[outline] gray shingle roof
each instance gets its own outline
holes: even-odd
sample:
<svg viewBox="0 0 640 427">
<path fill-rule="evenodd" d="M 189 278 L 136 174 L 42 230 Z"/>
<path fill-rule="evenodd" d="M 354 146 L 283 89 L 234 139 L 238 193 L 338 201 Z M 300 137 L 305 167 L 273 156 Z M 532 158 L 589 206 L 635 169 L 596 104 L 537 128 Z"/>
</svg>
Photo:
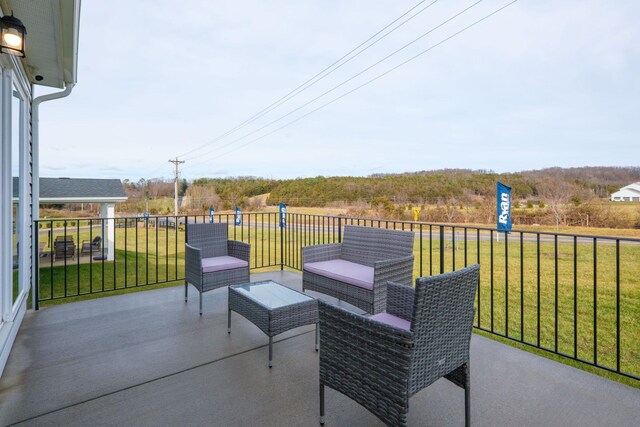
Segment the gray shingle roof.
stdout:
<svg viewBox="0 0 640 427">
<path fill-rule="evenodd" d="M 40 199 L 118 199 L 127 198 L 120 179 L 97 179 L 75 178 L 40 178 Z M 13 177 L 13 194 L 14 198 L 18 198 L 18 177 Z"/>
</svg>

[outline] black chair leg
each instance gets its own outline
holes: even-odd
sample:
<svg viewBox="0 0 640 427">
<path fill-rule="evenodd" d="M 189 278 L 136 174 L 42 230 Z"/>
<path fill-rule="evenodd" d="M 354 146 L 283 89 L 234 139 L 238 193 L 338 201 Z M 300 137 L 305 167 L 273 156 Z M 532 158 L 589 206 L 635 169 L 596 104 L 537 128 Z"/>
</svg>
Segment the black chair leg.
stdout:
<svg viewBox="0 0 640 427">
<path fill-rule="evenodd" d="M 188 298 L 188 282 L 185 281 L 185 302 L 187 302 Z"/>
<path fill-rule="evenodd" d="M 465 426 L 470 427 L 471 423 L 470 416 L 470 372 L 468 364 L 465 364 Z"/>
<path fill-rule="evenodd" d="M 324 386 L 321 382 L 319 387 L 320 407 L 320 424 L 324 426 L 324 420 L 325 410 L 324 403 L 325 405 L 324 396 Z"/>
<path fill-rule="evenodd" d="M 200 292 L 199 295 L 199 304 L 200 314 L 202 317 L 202 292 Z"/>
</svg>

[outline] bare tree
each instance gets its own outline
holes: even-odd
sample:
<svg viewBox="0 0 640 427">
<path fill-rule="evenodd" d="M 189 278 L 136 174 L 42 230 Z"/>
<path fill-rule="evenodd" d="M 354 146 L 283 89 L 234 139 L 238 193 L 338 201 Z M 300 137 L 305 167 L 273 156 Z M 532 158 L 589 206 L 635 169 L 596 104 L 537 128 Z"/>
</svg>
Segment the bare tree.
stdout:
<svg viewBox="0 0 640 427">
<path fill-rule="evenodd" d="M 548 206 L 554 218 L 556 225 L 557 229 L 562 221 L 565 210 L 572 197 L 578 192 L 579 188 L 574 184 L 565 181 L 552 179 L 545 179 L 537 185 L 538 194 Z"/>
<path fill-rule="evenodd" d="M 185 195 L 185 199 L 183 203 L 190 209 L 203 209 L 207 207 L 213 207 L 216 209 L 221 209 L 221 199 L 209 186 L 203 185 L 192 185 L 188 187 Z"/>
<path fill-rule="evenodd" d="M 496 202 L 495 197 L 487 196 L 483 196 L 476 204 L 476 209 L 478 213 L 480 222 L 484 223 L 489 224 L 495 223 L 496 219 Z"/>
<path fill-rule="evenodd" d="M 451 197 L 444 206 L 444 212 L 445 218 L 447 223 L 453 223 L 459 220 L 459 214 L 458 210 L 456 206 L 457 202 L 456 198 Z"/>
</svg>

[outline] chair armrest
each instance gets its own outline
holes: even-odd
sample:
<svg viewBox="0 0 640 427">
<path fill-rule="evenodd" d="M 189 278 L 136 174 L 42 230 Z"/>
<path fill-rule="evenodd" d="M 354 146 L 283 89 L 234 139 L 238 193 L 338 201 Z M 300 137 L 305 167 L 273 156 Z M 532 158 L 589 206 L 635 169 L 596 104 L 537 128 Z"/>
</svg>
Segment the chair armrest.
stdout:
<svg viewBox="0 0 640 427">
<path fill-rule="evenodd" d="M 398 387 L 390 384 L 406 385 L 409 377 L 409 369 L 413 343 L 413 334 L 409 331 L 394 327 L 348 311 L 318 300 L 320 332 L 320 375 L 321 381 L 335 387 L 334 380 L 348 387 L 361 387 L 365 389 L 388 390 L 390 394 L 397 393 Z M 384 375 L 373 375 L 374 371 Z"/>
<path fill-rule="evenodd" d="M 387 302 L 386 311 L 390 314 L 408 321 L 412 320 L 415 293 L 415 289 L 413 287 L 394 282 L 387 282 Z"/>
<path fill-rule="evenodd" d="M 411 286 L 412 282 L 414 255 L 406 255 L 408 256 L 380 261 L 376 261 L 374 264 L 374 287 L 390 281 Z"/>
<path fill-rule="evenodd" d="M 194 284 L 200 284 L 202 280 L 202 262 L 201 253 L 200 249 L 192 246 L 187 243 L 185 246 L 185 278 L 187 282 Z"/>
<path fill-rule="evenodd" d="M 320 245 L 306 246 L 302 248 L 302 254 L 303 266 L 305 263 L 327 261 L 340 258 L 342 243 L 336 243 L 334 244 L 326 244 Z"/>
<path fill-rule="evenodd" d="M 250 260 L 250 244 L 234 240 L 228 240 L 227 244 L 228 250 L 228 255 L 249 262 Z"/>
</svg>

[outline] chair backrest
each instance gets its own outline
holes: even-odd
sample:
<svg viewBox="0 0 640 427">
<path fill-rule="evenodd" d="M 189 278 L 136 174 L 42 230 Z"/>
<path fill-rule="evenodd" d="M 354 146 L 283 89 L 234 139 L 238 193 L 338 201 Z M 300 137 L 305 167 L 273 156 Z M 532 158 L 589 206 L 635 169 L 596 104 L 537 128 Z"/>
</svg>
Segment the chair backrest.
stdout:
<svg viewBox="0 0 640 427">
<path fill-rule="evenodd" d="M 410 395 L 427 386 L 439 378 L 451 372 L 469 360 L 469 347 L 473 324 L 475 295 L 479 280 L 479 265 L 476 264 L 460 270 L 435 276 L 417 278 L 411 327 L 414 334 L 414 348 L 412 359 L 410 382 Z"/>
<path fill-rule="evenodd" d="M 92 242 L 94 245 L 98 245 L 98 247 L 101 241 L 101 236 L 96 236 L 92 241 Z"/>
<path fill-rule="evenodd" d="M 228 223 L 204 223 L 200 224 L 187 224 L 187 243 L 192 246 L 200 249 L 202 258 L 207 258 L 211 257 L 224 256 L 228 255 L 228 248 L 227 244 L 228 238 Z"/>
<path fill-rule="evenodd" d="M 413 247 L 414 233 L 407 231 L 382 229 L 378 228 L 346 225 L 344 229 L 344 234 L 341 253 L 341 258 L 348 261 L 372 267 L 375 261 L 397 258 L 413 254 Z"/>
</svg>

